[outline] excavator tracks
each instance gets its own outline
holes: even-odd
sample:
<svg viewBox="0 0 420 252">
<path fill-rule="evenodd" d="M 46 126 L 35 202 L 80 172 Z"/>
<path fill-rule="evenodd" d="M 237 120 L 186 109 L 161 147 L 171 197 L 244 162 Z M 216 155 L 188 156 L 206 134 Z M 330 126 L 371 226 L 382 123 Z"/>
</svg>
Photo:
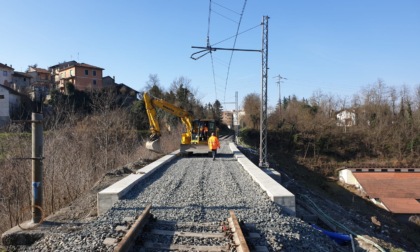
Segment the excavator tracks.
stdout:
<svg viewBox="0 0 420 252">
<path fill-rule="evenodd" d="M 250 251 L 247 244 L 239 222 L 233 211 L 229 211 L 230 217 L 219 222 L 180 222 L 160 220 L 154 218 L 150 211 L 152 207 L 148 205 L 140 216 L 127 232 L 123 238 L 117 245 L 114 250 L 115 252 L 126 251 L 143 251 L 147 252 L 156 251 L 223 251 L 231 251 L 246 252 Z"/>
</svg>

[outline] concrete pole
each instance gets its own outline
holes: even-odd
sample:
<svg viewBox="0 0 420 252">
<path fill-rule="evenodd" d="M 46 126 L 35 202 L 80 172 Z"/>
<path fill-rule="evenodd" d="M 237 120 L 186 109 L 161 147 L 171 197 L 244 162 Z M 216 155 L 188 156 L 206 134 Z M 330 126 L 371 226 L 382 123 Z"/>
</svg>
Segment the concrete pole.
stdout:
<svg viewBox="0 0 420 252">
<path fill-rule="evenodd" d="M 239 113 L 238 108 L 239 110 L 238 103 L 238 91 L 236 91 L 235 94 L 235 114 L 236 118 L 235 133 L 235 143 L 238 144 L 240 143 L 238 143 L 239 129 Z"/>
<path fill-rule="evenodd" d="M 42 126 L 43 115 L 39 113 L 32 113 L 32 219 L 33 223 L 40 223 L 42 220 L 43 195 L 42 185 L 43 163 L 43 124 Z"/>
</svg>

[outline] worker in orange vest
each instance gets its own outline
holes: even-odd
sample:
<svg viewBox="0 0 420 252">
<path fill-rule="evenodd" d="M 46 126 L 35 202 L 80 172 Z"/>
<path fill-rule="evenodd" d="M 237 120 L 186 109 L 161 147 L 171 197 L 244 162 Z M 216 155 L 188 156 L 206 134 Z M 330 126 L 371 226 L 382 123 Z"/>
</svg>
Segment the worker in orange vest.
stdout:
<svg viewBox="0 0 420 252">
<path fill-rule="evenodd" d="M 212 135 L 211 136 L 208 140 L 208 144 L 209 148 L 212 152 L 213 161 L 215 160 L 217 149 L 220 148 L 220 144 L 218 139 L 214 132 L 210 134 Z"/>
<path fill-rule="evenodd" d="M 203 130 L 204 140 L 207 140 L 208 138 L 208 129 L 207 125 L 204 125 Z"/>
</svg>

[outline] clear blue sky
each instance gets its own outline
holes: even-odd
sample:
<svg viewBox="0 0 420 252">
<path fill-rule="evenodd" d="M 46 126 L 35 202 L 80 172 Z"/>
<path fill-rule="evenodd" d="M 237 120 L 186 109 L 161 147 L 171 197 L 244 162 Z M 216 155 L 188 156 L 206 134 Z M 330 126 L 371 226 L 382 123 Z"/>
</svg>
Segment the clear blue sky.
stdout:
<svg viewBox="0 0 420 252">
<path fill-rule="evenodd" d="M 19 1 L 1 1 L 2 30 L 0 44 L 0 62 L 14 65 L 15 71 L 25 71 L 28 65 L 36 63 L 43 69 L 63 61 L 75 60 L 104 68 L 104 76 L 115 76 L 117 82 L 126 84 L 137 90 L 143 91 L 150 74 L 157 74 L 163 87 L 168 88 L 174 79 L 182 76 L 188 78 L 203 103 L 214 102 L 216 98 L 222 102 L 234 102 L 237 90 L 240 103 L 248 93 L 261 93 L 261 54 L 254 52 L 234 52 L 228 77 L 227 73 L 231 52 L 217 51 L 213 53 L 214 76 L 210 54 L 198 60 L 193 60 L 189 57 L 198 50 L 190 46 L 205 46 L 208 30 L 211 45 L 236 35 L 239 18 L 244 4 L 244 0 L 213 1 L 209 27 L 209 1 L 197 0 L 81 1 L 23 0 Z M 269 15 L 268 102 L 272 107 L 278 100 L 279 90 L 274 77 L 280 74 L 287 79 L 281 85 L 281 96 L 295 95 L 299 98 L 309 98 L 315 91 L 350 98 L 364 87 L 373 84 L 380 78 L 388 85 L 398 87 L 406 85 L 412 88 L 420 84 L 420 0 L 393 1 L 389 0 L 273 0 L 267 1 L 247 0 L 239 32 L 245 31 L 260 24 L 263 16 Z M 235 47 L 242 49 L 261 49 L 262 31 L 260 26 L 238 36 Z M 214 46 L 228 48 L 233 48 L 234 38 Z M 225 109 L 234 109 L 234 104 L 224 104 Z"/>
</svg>

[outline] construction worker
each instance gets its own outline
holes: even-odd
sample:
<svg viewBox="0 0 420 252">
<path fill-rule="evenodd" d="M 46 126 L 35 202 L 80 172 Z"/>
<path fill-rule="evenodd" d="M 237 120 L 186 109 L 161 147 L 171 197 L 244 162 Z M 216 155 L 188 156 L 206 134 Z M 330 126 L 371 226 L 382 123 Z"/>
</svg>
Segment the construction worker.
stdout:
<svg viewBox="0 0 420 252">
<path fill-rule="evenodd" d="M 204 139 L 205 140 L 207 140 L 208 136 L 208 129 L 207 125 L 204 125 L 203 131 Z"/>
<path fill-rule="evenodd" d="M 212 134 L 211 132 L 211 136 L 208 140 L 208 144 L 209 148 L 212 152 L 212 155 L 213 161 L 215 160 L 217 149 L 220 148 L 220 144 L 218 138 L 216 137 L 214 131 Z"/>
</svg>

